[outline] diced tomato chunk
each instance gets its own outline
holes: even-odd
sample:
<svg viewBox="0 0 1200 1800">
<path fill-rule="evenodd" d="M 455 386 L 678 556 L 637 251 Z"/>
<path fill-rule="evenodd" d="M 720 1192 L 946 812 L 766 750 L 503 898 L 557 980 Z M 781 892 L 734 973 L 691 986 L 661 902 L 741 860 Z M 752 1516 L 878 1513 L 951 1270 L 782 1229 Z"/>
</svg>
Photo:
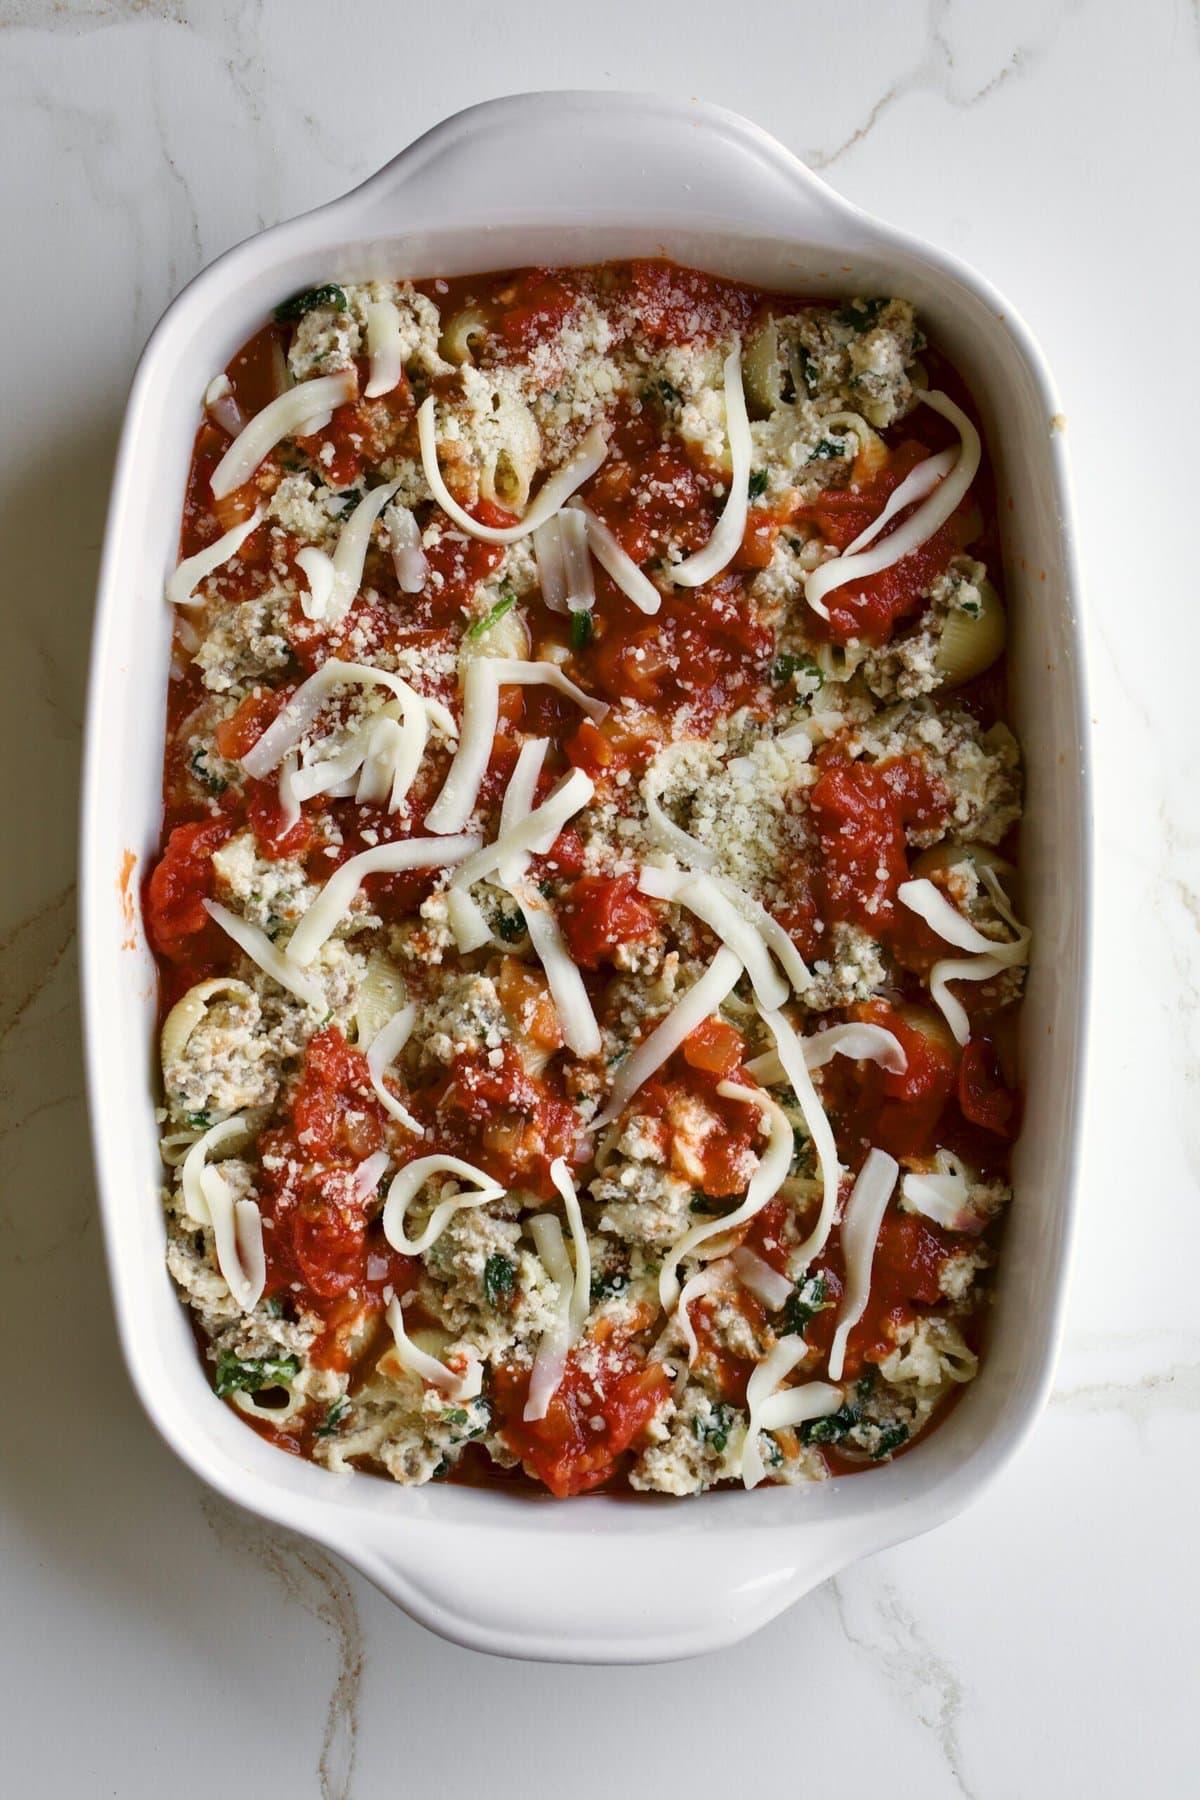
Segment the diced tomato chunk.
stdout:
<svg viewBox="0 0 1200 1800">
<path fill-rule="evenodd" d="M 683 1044 L 682 1053 L 685 1062 L 691 1067 L 721 1078 L 729 1078 L 741 1064 L 746 1048 L 745 1040 L 739 1032 L 726 1021 L 714 1016 L 706 1020 L 692 1032 Z"/>
<path fill-rule="evenodd" d="M 196 937 L 215 930 L 202 902 L 213 893 L 212 853 L 232 835 L 232 823 L 225 817 L 176 826 L 171 832 L 161 857 L 146 884 L 143 907 L 147 931 L 154 949 L 175 963 L 191 960 L 197 953 Z"/>
<path fill-rule="evenodd" d="M 276 690 L 255 688 L 243 700 L 235 712 L 216 727 L 215 742 L 220 755 L 230 761 L 239 761 L 255 744 L 280 712 L 293 691 L 289 685 Z"/>
<path fill-rule="evenodd" d="M 1003 1082 L 993 1045 L 984 1037 L 973 1035 L 964 1047 L 959 1070 L 958 1091 L 960 1108 L 968 1121 L 1003 1138 L 1014 1136 L 1018 1111 L 1018 1096 Z"/>
<path fill-rule="evenodd" d="M 605 1346 L 585 1359 L 576 1350 L 568 1358 L 562 1379 L 542 1420 L 526 1421 L 523 1416 L 529 1393 L 530 1371 L 506 1365 L 495 1372 L 492 1406 L 504 1440 L 521 1459 L 528 1473 L 561 1498 L 595 1489 L 616 1474 L 620 1457 L 635 1444 L 669 1396 L 671 1384 L 663 1364 L 645 1362 L 630 1348 Z"/>
<path fill-rule="evenodd" d="M 877 763 L 851 762 L 837 752 L 822 759 L 822 772 L 808 798 L 823 858 L 820 886 L 824 918 L 854 922 L 884 941 L 896 920 L 896 891 L 908 875 L 906 827 L 914 823 L 925 827 L 945 820 L 950 797 L 918 754 Z"/>
<path fill-rule="evenodd" d="M 655 916 L 652 909 L 638 893 L 636 874 L 625 873 L 615 877 L 583 876 L 575 882 L 560 911 L 560 923 L 573 959 L 584 967 L 595 968 L 613 961 L 616 951 L 627 944 L 645 940 L 654 934 Z"/>
</svg>

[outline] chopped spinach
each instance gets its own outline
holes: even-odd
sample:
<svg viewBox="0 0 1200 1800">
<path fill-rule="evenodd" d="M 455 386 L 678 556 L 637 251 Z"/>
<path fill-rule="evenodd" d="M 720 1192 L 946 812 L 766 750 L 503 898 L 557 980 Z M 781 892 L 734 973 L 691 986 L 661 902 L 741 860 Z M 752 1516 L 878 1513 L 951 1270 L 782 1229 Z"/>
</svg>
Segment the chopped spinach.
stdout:
<svg viewBox="0 0 1200 1800">
<path fill-rule="evenodd" d="M 225 792 L 228 784 L 224 779 L 209 768 L 207 760 L 207 753 L 203 747 L 199 747 L 193 754 L 190 760 L 191 771 L 196 779 L 207 792 L 215 796 Z"/>
<path fill-rule="evenodd" d="M 846 449 L 845 441 L 822 438 L 810 453 L 808 462 L 840 459 L 845 455 Z"/>
<path fill-rule="evenodd" d="M 789 1332 L 802 1333 L 807 1324 L 827 1305 L 827 1283 L 823 1273 L 806 1277 L 784 1304 L 784 1316 Z"/>
<path fill-rule="evenodd" d="M 805 1422 L 799 1430 L 803 1444 L 831 1444 L 841 1441 L 859 1422 L 860 1415 L 858 1407 L 852 1403 L 846 1403 L 835 1413 Z"/>
<path fill-rule="evenodd" d="M 513 1307 L 516 1275 L 515 1265 L 503 1255 L 493 1254 L 487 1258 L 484 1270 L 484 1288 L 488 1304 L 497 1312 L 511 1313 Z"/>
<path fill-rule="evenodd" d="M 654 385 L 660 399 L 666 407 L 682 406 L 683 398 L 680 392 L 667 379 L 661 378 Z"/>
<path fill-rule="evenodd" d="M 800 370 L 808 396 L 812 399 L 818 391 L 820 384 L 820 375 L 817 365 L 806 349 L 802 346 L 798 346 L 798 358 Z"/>
<path fill-rule="evenodd" d="M 573 608 L 571 614 L 570 634 L 572 650 L 577 653 L 585 649 L 591 643 L 594 633 L 594 623 L 592 613 L 584 608 Z"/>
<path fill-rule="evenodd" d="M 299 1372 L 299 1359 L 294 1355 L 241 1360 L 230 1352 L 222 1351 L 218 1358 L 215 1380 L 216 1394 L 223 1397 L 237 1391 L 256 1393 L 273 1386 L 284 1385 Z"/>
<path fill-rule="evenodd" d="M 872 327 L 888 304 L 887 297 L 875 297 L 866 299 L 855 299 L 840 308 L 836 316 L 839 321 L 859 332 L 864 332 Z"/>
<path fill-rule="evenodd" d="M 750 500 L 761 497 L 766 491 L 770 479 L 766 470 L 754 470 L 750 475 L 748 481 L 748 492 Z"/>
<path fill-rule="evenodd" d="M 504 943 L 518 942 L 524 935 L 526 929 L 523 916 L 520 911 L 510 912 L 501 910 L 496 919 L 496 932 Z"/>
<path fill-rule="evenodd" d="M 872 1452 L 872 1459 L 877 1461 L 885 1459 L 909 1439 L 909 1426 L 903 1423 L 898 1423 L 882 1430 L 879 1440 Z"/>
<path fill-rule="evenodd" d="M 186 1114 L 186 1120 L 189 1127 L 196 1130 L 207 1130 L 212 1123 L 210 1115 L 205 1111 Z"/>
<path fill-rule="evenodd" d="M 621 1270 L 604 1274 L 597 1274 L 592 1277 L 590 1288 L 590 1300 L 593 1305 L 603 1300 L 624 1292 L 629 1284 L 629 1275 Z"/>
<path fill-rule="evenodd" d="M 513 608 L 516 602 L 516 594 L 511 591 L 505 591 L 500 598 L 483 617 L 470 626 L 465 634 L 466 640 L 476 640 L 482 636 Z"/>
<path fill-rule="evenodd" d="M 336 1435 L 339 1427 L 351 1410 L 351 1402 L 347 1396 L 340 1396 L 330 1405 L 323 1424 L 315 1428 L 314 1436 L 325 1439 Z"/>
<path fill-rule="evenodd" d="M 720 1216 L 732 1209 L 730 1201 L 727 1197 L 713 1197 L 699 1191 L 694 1193 L 689 1204 L 689 1212 L 710 1216 Z"/>
<path fill-rule="evenodd" d="M 804 655 L 789 653 L 779 653 L 772 664 L 771 679 L 775 685 L 784 685 L 798 675 L 805 683 L 814 683 L 819 687 L 823 680 L 820 668 L 814 660 Z"/>
<path fill-rule="evenodd" d="M 359 489 L 350 489 L 336 496 L 337 511 L 335 516 L 339 519 L 345 519 L 359 504 L 363 496 Z"/>
<path fill-rule="evenodd" d="M 454 1426 L 465 1426 L 468 1421 L 468 1415 L 466 1410 L 461 1408 L 453 1408 L 442 1413 L 441 1417 L 442 1423 Z"/>
<path fill-rule="evenodd" d="M 280 324 L 295 324 L 308 313 L 319 308 L 326 308 L 341 314 L 347 310 L 348 303 L 346 294 L 342 287 L 336 284 L 328 284 L 298 293 L 276 307 L 274 314 L 275 321 Z"/>
<path fill-rule="evenodd" d="M 693 1433 L 700 1442 L 709 1444 L 717 1454 L 723 1453 L 727 1446 L 729 1433 L 733 1420 L 733 1409 L 725 1403 L 719 1403 L 712 1408 L 711 1417 L 707 1421 L 695 1414 L 692 1419 Z"/>
</svg>

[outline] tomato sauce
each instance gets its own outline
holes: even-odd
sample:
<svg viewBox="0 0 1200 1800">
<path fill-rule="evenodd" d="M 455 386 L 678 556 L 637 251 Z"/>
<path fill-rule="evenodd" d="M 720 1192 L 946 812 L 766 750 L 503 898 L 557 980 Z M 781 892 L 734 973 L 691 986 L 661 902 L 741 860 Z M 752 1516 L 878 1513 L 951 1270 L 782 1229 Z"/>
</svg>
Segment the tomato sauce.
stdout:
<svg viewBox="0 0 1200 1800">
<path fill-rule="evenodd" d="M 726 502 L 729 473 L 677 430 L 681 395 L 651 374 L 607 409 L 608 453 L 579 496 L 660 592 L 659 609 L 648 615 L 594 562 L 595 607 L 583 623 L 549 610 L 537 588 L 520 596 L 533 659 L 553 658 L 582 690 L 610 706 L 599 722 L 551 685 L 502 687 L 495 740 L 479 794 L 483 833 L 490 839 L 523 741 L 549 739 L 538 800 L 572 767 L 592 777 L 598 801 L 625 811 L 649 762 L 673 737 L 705 738 L 740 708 L 766 721 L 781 703 L 776 619 L 753 590 L 786 538 L 813 537 L 840 553 L 867 527 L 921 460 L 958 440 L 948 420 L 920 405 L 882 435 L 882 459 L 871 474 L 767 503 L 755 481 L 739 551 L 721 573 L 695 590 L 670 586 L 663 569 L 707 545 Z M 387 1337 L 383 1313 L 395 1294 L 419 1326 L 422 1264 L 391 1249 L 382 1233 L 380 1192 L 363 1192 L 355 1171 L 381 1148 L 394 1168 L 430 1152 L 465 1158 L 535 1202 L 555 1201 L 554 1160 L 585 1170 L 594 1152 L 579 1115 L 579 1072 L 540 966 L 501 951 L 495 991 L 541 1055 L 524 1059 L 513 1043 L 456 1045 L 453 1059 L 404 1092 L 400 1076 L 387 1079 L 423 1128 L 417 1139 L 381 1106 L 362 1052 L 331 1022 L 311 1038 L 252 1154 L 264 1229 L 268 1300 L 287 1317 L 316 1316 L 316 1363 L 366 1380 Z M 305 616 L 298 539 L 264 523 L 221 570 L 223 599 L 250 602 L 287 577 L 297 592 L 281 623 L 287 661 L 224 707 L 185 653 L 169 696 L 162 849 L 142 892 L 146 930 L 159 962 L 163 1011 L 197 980 L 236 967 L 237 954 L 204 906 L 218 894 L 212 857 L 245 830 L 266 862 L 297 861 L 317 884 L 362 850 L 421 835 L 451 755 L 435 741 L 397 812 L 340 796 L 285 809 L 276 776 L 250 779 L 237 766 L 305 678 L 333 657 L 420 669 L 419 690 L 458 711 L 456 662 L 466 631 L 487 643 L 478 592 L 506 556 L 428 507 L 421 514 L 426 572 L 420 593 L 405 593 L 383 544 L 368 546 L 360 592 L 333 625 Z M 912 874 L 910 841 L 953 832 L 951 797 L 921 754 L 855 761 L 837 739 L 819 750 L 805 804 L 810 833 L 781 872 L 770 910 L 809 962 L 827 955 L 837 925 L 862 928 L 885 950 L 895 982 L 882 997 L 837 1014 L 890 1030 L 907 1056 L 903 1075 L 836 1056 L 815 1075 L 849 1184 L 872 1146 L 918 1168 L 940 1147 L 961 1156 L 983 1180 L 1004 1179 L 1022 1108 L 1012 1065 L 1013 1006 L 995 982 L 962 993 L 971 1035 L 960 1049 L 930 1007 L 927 974 L 946 946 L 896 896 Z M 636 342 L 648 366 L 665 345 L 711 343 L 804 303 L 654 259 L 588 270 L 537 268 L 417 284 L 442 312 L 466 319 L 466 354 L 485 372 L 535 358 L 537 380 L 552 399 L 564 367 L 561 345 L 588 303 L 606 306 L 615 345 Z M 630 1328 L 576 1347 L 543 1420 L 525 1421 L 530 1369 L 505 1362 L 487 1375 L 493 1423 L 522 1470 L 509 1476 L 469 1449 L 451 1478 L 538 1483 L 559 1497 L 617 1486 L 669 1392 L 672 1376 L 645 1356 L 651 1337 Z M 406 372 L 389 395 L 366 399 L 367 359 L 358 360 L 358 398 L 338 407 L 322 430 L 271 453 L 243 487 L 217 503 L 209 485 L 231 435 L 210 417 L 198 428 L 182 514 L 180 555 L 201 551 L 311 462 L 351 506 L 387 471 L 419 456 L 415 414 L 426 393 L 449 398 L 458 372 Z M 751 1085 L 744 1034 L 717 1015 L 701 1023 L 636 1096 L 636 1110 L 661 1136 L 667 1168 L 692 1185 L 697 1218 L 735 1211 L 764 1144 L 762 1114 L 719 1090 L 726 1081 Z M 528 879 L 552 901 L 564 941 L 596 1009 L 662 928 L 662 908 L 640 893 L 636 872 L 597 873 L 583 835 L 571 824 L 528 863 Z M 964 549 L 998 569 L 995 496 L 987 455 L 969 494 L 930 540 L 883 572 L 832 591 L 827 622 L 810 612 L 804 626 L 813 646 L 885 645 L 924 607 L 931 586 Z M 857 1381 L 890 1352 L 894 1330 L 946 1306 L 938 1275 L 960 1239 L 891 1203 L 880 1233 L 866 1313 L 850 1335 L 845 1377 Z M 290 327 L 268 324 L 227 367 L 232 399 L 248 419 L 284 390 Z M 700 1371 L 730 1406 L 742 1407 L 753 1363 L 725 1347 L 710 1298 L 692 1305 Z M 439 871 L 370 875 L 362 890 L 383 931 L 412 927 Z M 825 1296 L 802 1328 L 815 1357 L 828 1353 L 845 1278 L 839 1225 L 813 1269 Z M 776 1197 L 737 1236 L 778 1272 L 803 1232 L 791 1201 Z M 1006 716 L 1003 661 L 956 692 L 955 701 L 986 726 Z M 786 1327 L 744 1288 L 736 1295 L 750 1332 L 769 1338 Z M 976 417 L 959 376 L 929 349 L 928 380 Z M 253 1426 L 296 1454 L 313 1453 L 313 1424 Z M 482 525 L 505 528 L 515 516 L 478 498 L 469 509 Z M 224 769 L 197 764 L 190 745 L 207 730 Z"/>
</svg>

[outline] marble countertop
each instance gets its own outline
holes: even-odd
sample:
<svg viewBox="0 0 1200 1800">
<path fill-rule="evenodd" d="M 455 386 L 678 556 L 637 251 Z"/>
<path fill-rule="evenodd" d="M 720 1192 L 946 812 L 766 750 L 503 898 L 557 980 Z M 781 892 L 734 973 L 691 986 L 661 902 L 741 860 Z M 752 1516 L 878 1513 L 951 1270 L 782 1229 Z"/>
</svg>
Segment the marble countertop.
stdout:
<svg viewBox="0 0 1200 1800">
<path fill-rule="evenodd" d="M 757 0 L 743 54 L 730 55 L 728 8 L 703 0 L 640 7 L 543 0 L 515 9 L 360 0 L 337 9 L 308 0 L 0 0 L 0 157 L 5 254 L 0 509 L 8 650 L 0 664 L 5 872 L 0 901 L 0 1362 L 11 1374 L 0 1458 L 0 1665 L 8 1793 L 205 1796 L 234 1779 L 243 1792 L 336 1797 L 406 1793 L 604 1796 L 616 1766 L 697 1796 L 727 1792 L 743 1760 L 815 1791 L 999 1800 L 1197 1791 L 1194 1709 L 1200 1665 L 1200 1574 L 1192 1518 L 1200 1465 L 1200 1331 L 1194 1294 L 1200 1250 L 1200 820 L 1196 682 L 1200 628 L 1187 545 L 1197 466 L 1186 418 L 1200 400 L 1194 317 L 1200 270 L 1193 187 L 1200 160 L 1200 15 L 1194 0 L 847 1 L 835 7 Z M 112 454 L 135 357 L 167 300 L 211 257 L 257 228 L 338 194 L 455 106 L 505 90 L 585 84 L 702 94 L 759 119 L 857 203 L 960 252 L 1013 298 L 1043 343 L 1064 394 L 1078 496 L 1097 748 L 1100 968 L 1082 1217 L 1065 1348 L 1053 1401 L 1026 1449 L 971 1512 L 932 1535 L 850 1570 L 742 1647 L 692 1664 L 624 1671 L 531 1667 L 479 1658 L 432 1638 L 332 1558 L 242 1516 L 199 1486 L 158 1441 L 133 1398 L 118 1356 L 96 1218 L 80 1085 L 73 890 L 77 769 L 92 596 Z"/>
</svg>

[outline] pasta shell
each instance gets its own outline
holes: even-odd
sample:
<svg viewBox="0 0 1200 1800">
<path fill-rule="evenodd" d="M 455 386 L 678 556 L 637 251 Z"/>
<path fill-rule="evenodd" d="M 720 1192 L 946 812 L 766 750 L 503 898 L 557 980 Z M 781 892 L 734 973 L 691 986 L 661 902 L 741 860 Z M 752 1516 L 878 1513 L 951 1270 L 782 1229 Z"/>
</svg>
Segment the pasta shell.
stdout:
<svg viewBox="0 0 1200 1800">
<path fill-rule="evenodd" d="M 852 482 L 856 484 L 871 481 L 888 460 L 889 451 L 881 437 L 861 415 L 851 412 L 841 412 L 823 416 L 820 422 L 822 434 L 826 437 L 836 438 L 852 435 L 857 445 L 851 475 Z"/>
<path fill-rule="evenodd" d="M 944 622 L 934 664 L 942 676 L 942 687 L 957 688 L 980 674 L 994 663 L 1002 653 L 1006 639 L 1006 618 L 1003 605 L 995 588 L 989 581 L 980 585 L 981 604 L 978 613 L 970 613 L 957 606 L 952 607 Z"/>
<path fill-rule="evenodd" d="M 200 1023 L 210 1002 L 220 995 L 234 995 L 247 1001 L 254 996 L 245 982 L 231 978 L 219 977 L 200 982 L 187 991 L 171 1010 L 163 1024 L 160 1041 L 161 1064 L 164 1072 L 180 1059 L 192 1034 Z"/>
<path fill-rule="evenodd" d="M 783 384 L 785 369 L 775 319 L 766 319 L 746 342 L 742 365 L 743 384 L 750 418 L 765 419 L 783 403 Z"/>
<path fill-rule="evenodd" d="M 444 326 L 439 341 L 439 352 L 445 360 L 456 365 L 474 361 L 474 351 L 487 338 L 487 328 L 482 313 L 470 307 L 451 316 Z"/>
<path fill-rule="evenodd" d="M 359 1044 L 365 1047 L 370 1045 L 383 1027 L 405 1004 L 405 984 L 399 972 L 387 957 L 377 950 L 371 952 L 356 997 L 355 1012 Z"/>
</svg>

